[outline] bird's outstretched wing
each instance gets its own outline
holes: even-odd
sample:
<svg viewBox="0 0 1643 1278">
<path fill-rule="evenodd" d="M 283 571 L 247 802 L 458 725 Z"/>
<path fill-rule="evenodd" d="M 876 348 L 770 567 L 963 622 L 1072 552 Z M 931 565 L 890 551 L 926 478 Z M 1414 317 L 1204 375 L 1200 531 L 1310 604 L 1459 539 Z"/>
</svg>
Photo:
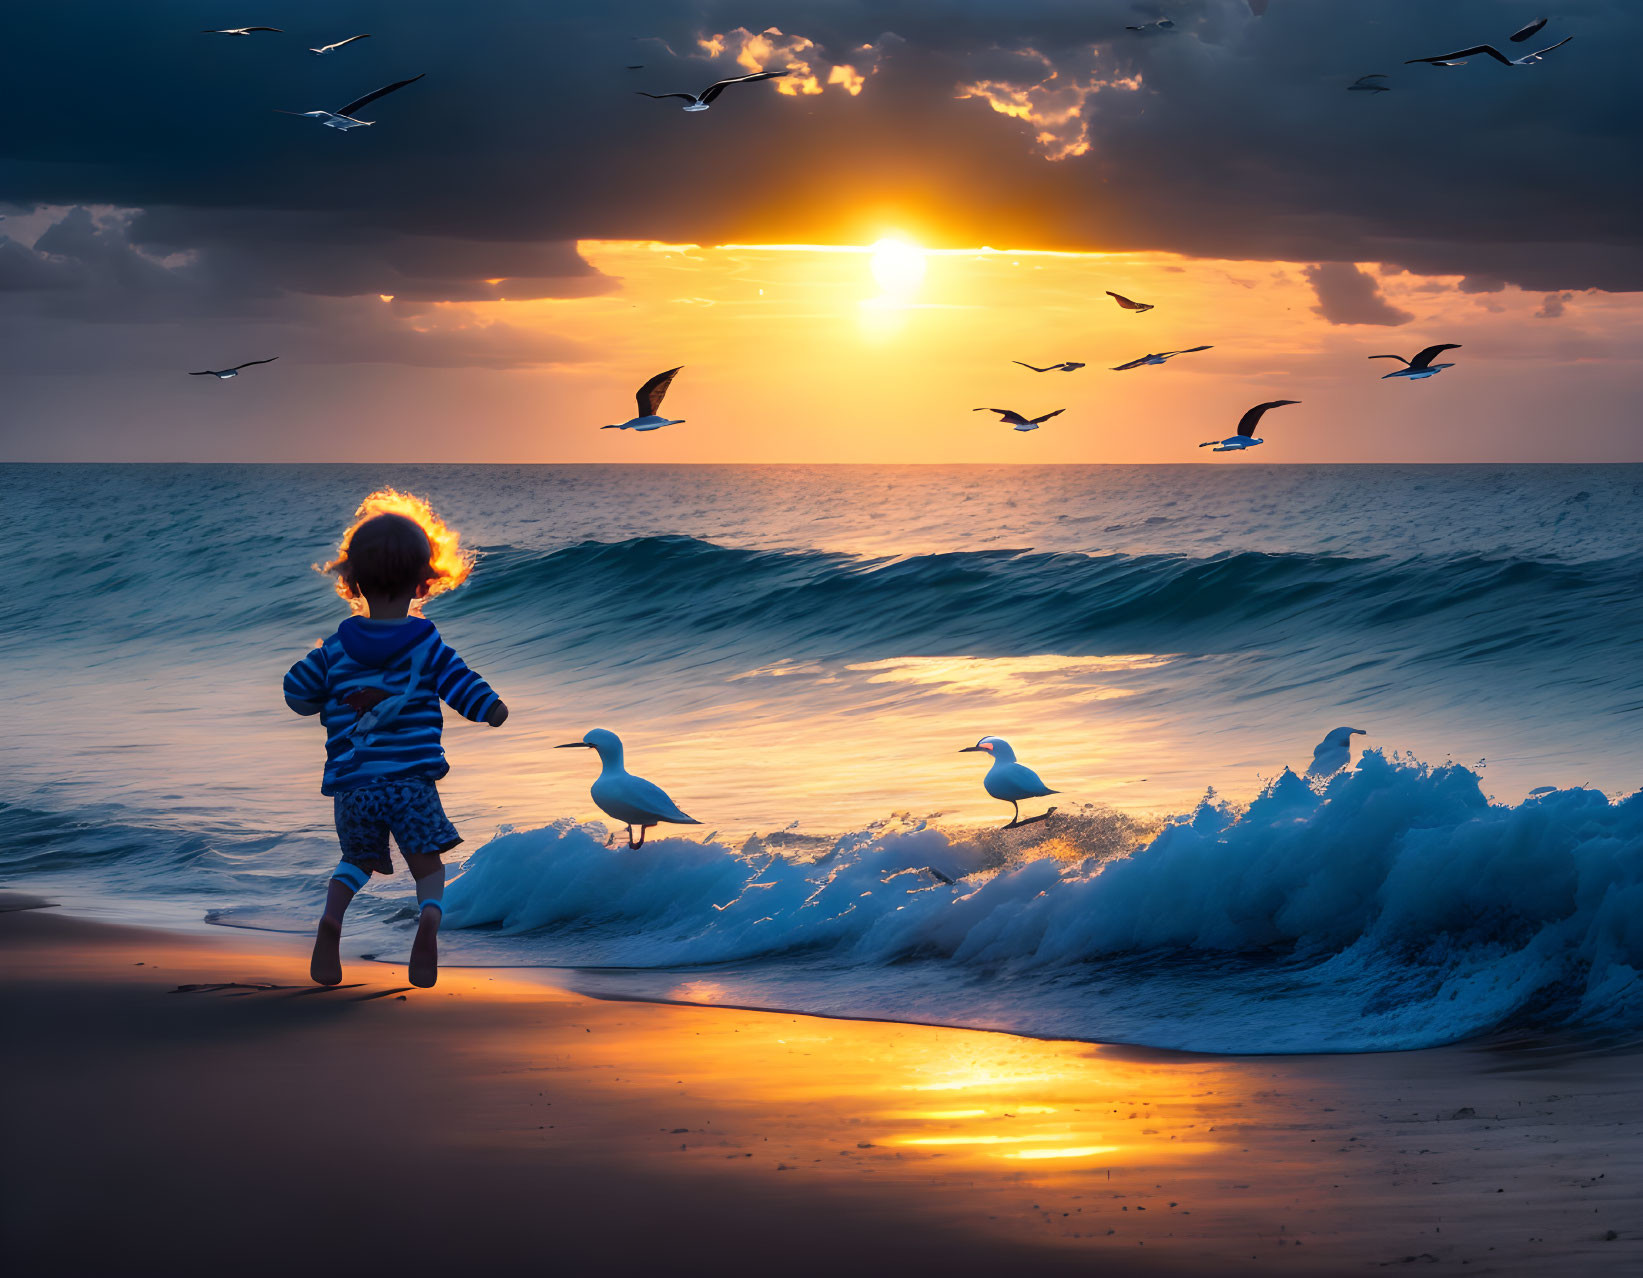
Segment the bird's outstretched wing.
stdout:
<svg viewBox="0 0 1643 1278">
<path fill-rule="evenodd" d="M 1278 407 L 1300 402 L 1280 400 L 1261 403 L 1248 410 L 1239 421 L 1236 434 L 1244 437 L 1253 438 L 1254 431 L 1263 415 L 1269 410 Z"/>
<path fill-rule="evenodd" d="M 1490 56 L 1504 65 L 1511 66 L 1512 61 L 1491 45 L 1484 44 L 1469 48 L 1436 56 L 1407 60 L 1405 64 L 1422 64 L 1443 65 L 1454 62 L 1463 61 L 1473 56 L 1480 55 Z"/>
<path fill-rule="evenodd" d="M 1022 361 L 1012 361 L 1012 362 L 1036 372 L 1054 371 L 1061 367 L 1059 364 L 1043 367 L 1034 366 Z"/>
<path fill-rule="evenodd" d="M 1520 43 L 1530 38 L 1545 26 L 1549 19 L 1542 17 L 1532 21 L 1515 32 L 1509 37 L 1509 41 Z"/>
<path fill-rule="evenodd" d="M 1409 364 L 1410 367 L 1419 369 L 1428 367 L 1433 359 L 1443 352 L 1452 349 L 1459 349 L 1461 344 L 1438 344 L 1426 348 L 1419 352 Z"/>
<path fill-rule="evenodd" d="M 1388 358 L 1397 360 L 1403 363 L 1407 366 L 1411 365 L 1411 361 L 1402 356 L 1391 354 L 1379 354 L 1366 357 L 1370 359 L 1377 359 Z"/>
<path fill-rule="evenodd" d="M 643 417 L 656 415 L 674 378 L 683 366 L 679 366 L 653 376 L 638 391 L 636 397 L 638 416 Z"/>
<path fill-rule="evenodd" d="M 1570 42 L 1574 37 L 1568 36 L 1552 45 L 1522 56 L 1516 60 L 1515 65 L 1525 65 L 1537 62 L 1546 54 Z"/>
<path fill-rule="evenodd" d="M 722 91 L 729 85 L 756 82 L 789 75 L 787 70 L 773 72 L 759 72 L 739 77 L 729 78 L 716 82 L 702 92 L 699 99 L 704 105 L 711 104 Z"/>
<path fill-rule="evenodd" d="M 1187 353 L 1194 353 L 1214 348 L 1209 345 L 1202 345 L 1197 347 L 1165 352 L 1161 353 L 1167 358 Z"/>
<path fill-rule="evenodd" d="M 1146 311 L 1154 308 L 1152 304 L 1140 303 L 1107 289 L 1107 294 L 1114 299 L 1124 309 L 1135 311 Z"/>
<path fill-rule="evenodd" d="M 233 371 L 237 371 L 243 368 L 275 362 L 279 357 L 276 356 L 261 360 L 249 361 L 233 367 Z"/>
<path fill-rule="evenodd" d="M 1150 354 L 1122 364 L 1118 366 L 1113 366 L 1112 371 L 1126 371 L 1143 365 L 1151 358 Z"/>
<path fill-rule="evenodd" d="M 216 376 L 216 370 L 202 370 L 204 371 L 190 372 L 189 375 L 194 376 Z"/>
<path fill-rule="evenodd" d="M 250 26 L 242 28 L 214 29 L 205 29 L 201 33 L 212 34 L 247 34 L 253 32 L 264 32 L 283 33 L 282 29 L 265 26 Z"/>
<path fill-rule="evenodd" d="M 695 95 L 684 93 L 670 93 L 658 95 L 642 91 L 635 91 L 638 95 L 657 100 L 676 98 L 694 103 L 698 100 Z"/>
<path fill-rule="evenodd" d="M 352 114 L 384 96 L 422 79 L 426 73 L 422 73 L 415 77 L 389 84 L 353 101 L 339 109 L 336 114 L 340 116 L 352 116 Z"/>
<path fill-rule="evenodd" d="M 1019 424 L 1024 425 L 1029 424 L 1026 419 L 1014 410 L 981 407 L 973 409 L 973 411 L 986 411 L 998 414 L 1003 422 L 1009 424 Z"/>
<path fill-rule="evenodd" d="M 1029 424 L 1040 424 L 1064 412 L 1064 409 L 1057 409 L 1038 417 L 1031 419 Z"/>
</svg>

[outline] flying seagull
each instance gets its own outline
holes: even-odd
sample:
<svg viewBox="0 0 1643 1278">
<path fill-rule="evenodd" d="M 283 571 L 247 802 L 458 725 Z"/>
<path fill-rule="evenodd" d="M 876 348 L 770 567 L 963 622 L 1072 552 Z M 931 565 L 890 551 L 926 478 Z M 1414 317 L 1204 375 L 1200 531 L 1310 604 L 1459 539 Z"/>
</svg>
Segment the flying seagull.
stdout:
<svg viewBox="0 0 1643 1278">
<path fill-rule="evenodd" d="M 1021 366 L 1028 368 L 1032 371 L 1040 373 L 1051 371 L 1069 372 L 1078 370 L 1086 366 L 1083 362 L 1064 361 L 1043 367 L 1036 366 L 1020 361 L 1011 361 Z"/>
<path fill-rule="evenodd" d="M 972 411 L 987 411 L 999 414 L 1003 424 L 1011 424 L 1016 431 L 1023 432 L 1036 430 L 1044 422 L 1066 410 L 1059 409 L 1029 420 L 1013 410 L 994 408 L 977 408 Z"/>
<path fill-rule="evenodd" d="M 207 29 L 200 32 L 206 34 L 217 34 L 227 36 L 248 36 L 256 32 L 262 32 L 283 33 L 282 29 L 265 26 L 246 26 L 248 27 L 221 29 Z"/>
<path fill-rule="evenodd" d="M 655 375 L 643 384 L 636 394 L 637 415 L 625 423 L 606 425 L 600 429 L 630 429 L 641 432 L 653 431 L 662 427 L 683 423 L 685 419 L 668 419 L 659 415 L 659 410 L 664 397 L 674 378 L 683 366 L 679 366 Z"/>
<path fill-rule="evenodd" d="M 1445 368 L 1453 367 L 1452 363 L 1433 364 L 1432 360 L 1444 351 L 1460 348 L 1460 344 L 1439 344 L 1423 349 L 1411 361 L 1395 354 L 1371 355 L 1370 359 L 1390 358 L 1404 363 L 1406 367 L 1383 376 L 1382 380 L 1397 378 L 1412 380 L 1421 380 L 1434 376 Z"/>
<path fill-rule="evenodd" d="M 280 357 L 276 356 L 267 359 L 251 361 L 223 370 L 205 370 L 188 373 L 192 376 L 210 376 L 223 380 L 231 379 L 239 375 L 240 370 L 244 368 L 273 362 Z"/>
<path fill-rule="evenodd" d="M 591 788 L 591 795 L 595 803 L 603 812 L 626 825 L 629 848 L 635 850 L 643 846 L 646 830 L 660 823 L 702 824 L 683 812 L 661 788 L 625 771 L 623 743 L 615 733 L 602 729 L 592 729 L 579 741 L 560 745 L 555 748 L 590 748 L 596 750 L 601 762 L 601 771 Z M 638 840 L 634 840 L 633 829 L 639 827 Z"/>
<path fill-rule="evenodd" d="M 1173 21 L 1167 18 L 1163 18 L 1140 25 L 1127 25 L 1125 29 L 1134 32 L 1167 31 L 1174 27 Z"/>
<path fill-rule="evenodd" d="M 786 76 L 790 72 L 783 70 L 774 72 L 760 72 L 721 80 L 709 86 L 699 94 L 673 93 L 659 95 L 638 91 L 640 95 L 657 100 L 676 98 L 685 100 L 689 104 L 682 109 L 688 112 L 706 111 L 721 92 L 730 85 L 756 82 Z"/>
<path fill-rule="evenodd" d="M 1376 93 L 1390 91 L 1390 86 L 1373 82 L 1388 79 L 1384 73 L 1376 73 L 1360 77 L 1354 82 L 1347 86 L 1347 91 L 1355 91 Z"/>
<path fill-rule="evenodd" d="M 1511 42 L 1523 42 L 1530 38 L 1547 24 L 1548 18 L 1542 17 L 1530 22 L 1508 37 Z"/>
<path fill-rule="evenodd" d="M 1264 440 L 1254 437 L 1254 431 L 1264 413 L 1273 408 L 1299 403 L 1299 401 L 1278 400 L 1258 404 L 1246 412 L 1240 420 L 1235 435 L 1219 441 L 1207 441 L 1199 446 L 1213 448 L 1215 452 L 1240 451 L 1262 444 Z"/>
<path fill-rule="evenodd" d="M 1013 803 L 1013 820 L 1003 828 L 1007 829 L 1044 820 L 1056 810 L 1053 806 L 1039 816 L 1022 820 L 1019 813 L 1019 801 L 1026 799 L 1049 796 L 1058 792 L 1048 787 L 1034 771 L 1017 762 L 1014 751 L 1006 741 L 995 736 L 983 736 L 975 746 L 962 748 L 960 752 L 982 752 L 988 754 L 993 761 L 983 779 L 984 789 L 992 798 Z"/>
<path fill-rule="evenodd" d="M 1124 371 L 1147 365 L 1162 365 L 1168 360 L 1178 355 L 1212 349 L 1208 344 L 1194 348 L 1150 354 L 1114 367 L 1112 371 Z"/>
<path fill-rule="evenodd" d="M 304 112 L 293 112 L 276 109 L 281 113 L 316 119 L 328 127 L 344 131 L 355 128 L 368 126 L 376 122 L 355 119 L 353 113 L 384 96 L 424 78 L 424 74 L 390 84 L 353 101 L 334 112 L 319 110 Z"/>
<path fill-rule="evenodd" d="M 1143 313 L 1155 308 L 1153 304 L 1141 303 L 1132 300 L 1124 296 L 1108 290 L 1107 295 L 1113 298 L 1120 307 L 1127 310 Z"/>
<path fill-rule="evenodd" d="M 369 32 L 349 37 L 343 40 L 324 46 L 310 49 L 311 54 L 324 55 L 360 39 L 371 38 Z"/>
<path fill-rule="evenodd" d="M 1462 66 L 1472 56 L 1481 55 L 1488 56 L 1509 67 L 1535 65 L 1548 53 L 1570 42 L 1575 37 L 1569 36 L 1558 42 L 1515 59 L 1509 58 L 1492 45 L 1484 44 L 1438 56 L 1407 60 L 1405 65 L 1422 63 L 1445 67 Z"/>
<path fill-rule="evenodd" d="M 1318 777 L 1330 776 L 1350 765 L 1350 735 L 1366 735 L 1365 730 L 1347 727 L 1339 727 L 1330 731 L 1315 749 L 1312 762 L 1307 771 L 1307 776 Z"/>
</svg>

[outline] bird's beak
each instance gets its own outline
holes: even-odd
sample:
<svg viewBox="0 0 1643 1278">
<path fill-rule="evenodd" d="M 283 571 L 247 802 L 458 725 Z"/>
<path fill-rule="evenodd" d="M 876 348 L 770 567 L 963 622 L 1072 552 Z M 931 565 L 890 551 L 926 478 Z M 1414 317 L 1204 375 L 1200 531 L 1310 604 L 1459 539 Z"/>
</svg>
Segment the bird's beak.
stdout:
<svg viewBox="0 0 1643 1278">
<path fill-rule="evenodd" d="M 594 748 L 590 743 L 578 741 L 578 742 L 565 743 L 557 745 L 553 748 Z"/>
<path fill-rule="evenodd" d="M 959 753 L 970 752 L 987 752 L 984 747 L 978 746 L 974 746 L 970 747 L 965 747 L 960 750 Z"/>
<path fill-rule="evenodd" d="M 1348 735 L 1367 735 L 1366 730 L 1356 729 L 1351 729 Z"/>
</svg>

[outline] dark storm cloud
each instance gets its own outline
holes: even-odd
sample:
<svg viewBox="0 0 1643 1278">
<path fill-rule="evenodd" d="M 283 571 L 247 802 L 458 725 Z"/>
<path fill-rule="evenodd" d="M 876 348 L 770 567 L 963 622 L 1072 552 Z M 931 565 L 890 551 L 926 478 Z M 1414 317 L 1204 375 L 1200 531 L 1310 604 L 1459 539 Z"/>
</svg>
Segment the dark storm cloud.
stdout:
<svg viewBox="0 0 1643 1278">
<path fill-rule="evenodd" d="M 1313 310 L 1332 325 L 1366 325 L 1397 326 L 1410 322 L 1415 316 L 1390 304 L 1380 293 L 1378 280 L 1351 263 L 1334 262 L 1305 267 L 1304 275 L 1312 286 L 1320 304 Z"/>
<path fill-rule="evenodd" d="M 1517 0 L 1385 0 L 1374 5 L 1284 3 L 1258 16 L 1248 0 L 1182 0 L 1167 7 L 1176 30 L 1146 39 L 1122 28 L 1155 15 L 1146 4 L 1084 0 L 939 5 L 923 0 L 806 0 L 747 8 L 710 0 L 574 6 L 507 0 L 468 6 L 338 0 L 320 14 L 291 0 L 264 0 L 258 17 L 291 33 L 261 40 L 213 41 L 194 32 L 223 18 L 220 3 L 35 5 L 8 17 L 11 47 L 29 50 L 0 87 L 8 118 L 30 120 L 0 139 L 0 201 L 138 207 L 130 243 L 147 253 L 200 253 L 223 293 L 271 290 L 475 298 L 503 276 L 518 297 L 600 286 L 552 243 L 587 238 L 838 240 L 878 234 L 887 221 L 947 242 L 1148 250 L 1314 262 L 1379 262 L 1422 273 L 1497 279 L 1542 291 L 1643 288 L 1643 231 L 1634 212 L 1643 182 L 1629 60 L 1643 33 L 1643 8 L 1629 0 L 1569 0 L 1546 31 L 1577 38 L 1536 68 L 1403 66 L 1404 59 L 1505 35 L 1536 13 Z M 813 42 L 816 68 L 849 64 L 868 77 L 855 97 L 838 83 L 813 96 L 783 97 L 765 85 L 730 91 L 705 115 L 633 94 L 696 88 L 737 66 L 731 53 L 701 57 L 696 37 L 770 25 Z M 343 135 L 273 110 L 336 106 L 368 88 L 425 71 L 427 79 L 372 106 L 376 127 Z M 345 30 L 372 30 L 373 39 L 319 60 L 302 49 Z M 1345 93 L 1359 74 L 1389 72 L 1392 93 Z M 0 273 L 35 269 L 6 251 Z"/>
</svg>

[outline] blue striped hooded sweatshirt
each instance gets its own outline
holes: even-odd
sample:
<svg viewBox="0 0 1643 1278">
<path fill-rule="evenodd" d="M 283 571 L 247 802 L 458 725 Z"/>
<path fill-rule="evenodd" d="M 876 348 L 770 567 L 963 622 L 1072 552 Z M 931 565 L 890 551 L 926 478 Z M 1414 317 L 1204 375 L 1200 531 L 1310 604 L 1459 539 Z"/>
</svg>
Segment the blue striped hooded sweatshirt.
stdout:
<svg viewBox="0 0 1643 1278">
<path fill-rule="evenodd" d="M 443 721 L 440 700 L 469 720 L 482 721 L 500 698 L 441 638 L 431 621 L 418 617 L 383 622 L 355 616 L 343 622 L 335 633 L 290 668 L 284 679 L 284 700 L 299 715 L 318 715 L 327 730 L 327 758 L 321 791 L 333 794 L 388 781 L 414 777 L 437 779 L 449 772 L 441 741 Z"/>
</svg>

